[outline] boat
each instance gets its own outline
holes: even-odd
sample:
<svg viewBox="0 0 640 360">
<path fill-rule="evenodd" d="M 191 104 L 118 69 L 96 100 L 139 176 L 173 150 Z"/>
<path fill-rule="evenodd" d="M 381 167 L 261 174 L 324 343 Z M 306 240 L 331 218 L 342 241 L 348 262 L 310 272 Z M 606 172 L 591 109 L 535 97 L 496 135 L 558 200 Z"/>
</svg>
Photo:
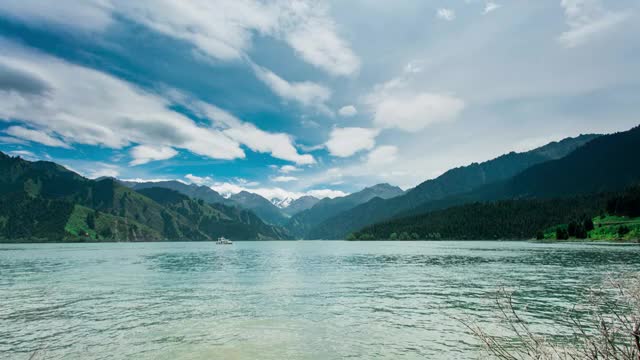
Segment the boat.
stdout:
<svg viewBox="0 0 640 360">
<path fill-rule="evenodd" d="M 216 244 L 221 245 L 231 245 L 232 243 L 232 241 L 224 237 L 219 237 L 216 243 Z"/>
</svg>

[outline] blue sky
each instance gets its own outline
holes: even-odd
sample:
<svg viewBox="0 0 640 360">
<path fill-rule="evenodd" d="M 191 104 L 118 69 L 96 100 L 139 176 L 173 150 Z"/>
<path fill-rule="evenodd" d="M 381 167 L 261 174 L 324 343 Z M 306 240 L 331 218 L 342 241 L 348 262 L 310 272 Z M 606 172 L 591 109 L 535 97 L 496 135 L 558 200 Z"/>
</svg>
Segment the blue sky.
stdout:
<svg viewBox="0 0 640 360">
<path fill-rule="evenodd" d="M 522 151 L 569 136 L 625 130 L 640 123 L 637 114 L 640 101 L 640 4 L 634 0 L 551 0 L 527 1 L 435 0 L 364 1 L 152 0 L 4 0 L 0 5 L 0 150 L 31 159 L 50 159 L 90 177 L 115 176 L 125 179 L 173 179 L 207 185 L 226 194 L 246 189 L 268 197 L 339 196 L 383 181 L 408 189 L 451 168 L 489 159 L 511 150 Z"/>
</svg>

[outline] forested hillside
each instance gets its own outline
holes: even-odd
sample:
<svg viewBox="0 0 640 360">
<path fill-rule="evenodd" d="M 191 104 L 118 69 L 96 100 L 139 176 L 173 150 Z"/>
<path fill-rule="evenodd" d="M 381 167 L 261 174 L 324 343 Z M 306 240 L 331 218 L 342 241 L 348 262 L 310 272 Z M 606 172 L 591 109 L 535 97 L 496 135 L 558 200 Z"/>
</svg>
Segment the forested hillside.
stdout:
<svg viewBox="0 0 640 360">
<path fill-rule="evenodd" d="M 138 241 L 183 240 L 195 241 L 210 240 L 220 235 L 241 239 L 236 236 L 256 236 L 246 239 L 279 239 L 288 237 L 283 230 L 270 228 L 253 214 L 222 206 L 217 208 L 213 206 L 201 209 L 226 215 L 202 219 L 169 204 L 163 204 L 120 184 L 115 179 L 89 180 L 54 163 L 41 161 L 32 162 L 0 153 L 0 241 Z M 201 224 L 206 220 L 207 226 Z"/>
<path fill-rule="evenodd" d="M 558 142 L 554 142 L 528 152 L 518 153 L 513 152 L 482 163 L 475 163 L 468 166 L 452 169 L 435 179 L 425 181 L 405 194 L 388 200 L 375 199 L 321 221 L 309 234 L 309 238 L 318 239 L 343 238 L 350 233 L 368 225 L 390 218 L 421 205 L 426 204 L 460 194 L 463 194 L 486 185 L 506 180 L 528 168 L 541 163 L 561 158 L 587 143 L 599 137 L 599 135 L 583 135 L 573 138 L 568 138 Z"/>
</svg>

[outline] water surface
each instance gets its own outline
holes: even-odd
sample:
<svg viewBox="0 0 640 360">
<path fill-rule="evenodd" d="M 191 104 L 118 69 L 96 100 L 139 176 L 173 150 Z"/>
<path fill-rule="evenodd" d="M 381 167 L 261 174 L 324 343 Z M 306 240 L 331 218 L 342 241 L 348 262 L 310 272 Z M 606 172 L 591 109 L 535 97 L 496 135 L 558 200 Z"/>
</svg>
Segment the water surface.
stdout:
<svg viewBox="0 0 640 360">
<path fill-rule="evenodd" d="M 149 243 L 0 245 L 0 359 L 27 359 L 35 351 L 45 359 L 346 359 L 481 359 L 484 354 L 455 318 L 465 316 L 490 324 L 496 320 L 492 296 L 501 285 L 517 290 L 516 296 L 527 304 L 526 315 L 533 323 L 562 328 L 563 318 L 558 316 L 581 297 L 589 286 L 599 283 L 606 273 L 637 270 L 640 264 L 639 247 L 583 244 L 537 244 L 521 242 L 237 242 L 231 246 L 218 246 L 211 243 Z"/>
</svg>

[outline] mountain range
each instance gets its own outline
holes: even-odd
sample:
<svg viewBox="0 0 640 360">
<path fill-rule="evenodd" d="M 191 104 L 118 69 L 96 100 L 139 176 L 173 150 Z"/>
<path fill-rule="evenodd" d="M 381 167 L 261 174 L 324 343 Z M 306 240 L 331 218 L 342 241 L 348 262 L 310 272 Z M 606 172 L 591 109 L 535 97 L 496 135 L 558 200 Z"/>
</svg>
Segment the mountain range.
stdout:
<svg viewBox="0 0 640 360">
<path fill-rule="evenodd" d="M 218 236 L 224 236 L 234 239 L 290 239 L 285 230 L 266 224 L 250 211 L 221 204 L 208 204 L 202 199 L 197 200 L 186 196 L 174 190 L 153 187 L 136 191 L 113 179 L 89 180 L 55 163 L 43 161 L 32 162 L 0 153 L 0 241 L 159 241 L 163 240 L 190 241 L 211 240 Z"/>
<path fill-rule="evenodd" d="M 463 239 L 478 236 L 485 238 L 529 236 L 533 228 L 557 221 L 563 221 L 581 211 L 590 215 L 600 210 L 608 195 L 640 182 L 640 168 L 633 163 L 640 153 L 640 126 L 628 131 L 606 135 L 589 134 L 554 142 L 527 152 L 512 152 L 488 161 L 452 169 L 407 191 L 388 184 L 378 184 L 343 197 L 319 199 L 311 196 L 271 201 L 257 194 L 244 191 L 226 198 L 209 187 L 177 181 L 131 182 L 108 178 L 90 180 L 52 162 L 38 161 L 33 162 L 0 153 L 0 241 L 121 241 L 210 240 L 218 236 L 240 239 L 343 239 L 352 234 L 352 238 L 391 237 L 391 232 L 429 237 L 435 234 Z M 486 227 L 486 223 L 503 224 L 502 231 Z M 510 213 L 517 214 L 511 223 L 502 220 Z M 532 221 L 525 225 L 527 216 Z"/>
<path fill-rule="evenodd" d="M 401 196 L 388 199 L 374 199 L 341 213 L 325 219 L 307 234 L 307 238 L 313 239 L 332 238 L 344 238 L 350 233 L 368 225 L 391 218 L 401 213 L 425 204 L 451 196 L 468 192 L 486 185 L 504 180 L 514 176 L 530 167 L 544 162 L 561 158 L 589 142 L 599 137 L 599 135 L 589 134 L 550 143 L 544 146 L 525 152 L 519 153 L 513 152 L 482 163 L 474 163 L 470 165 L 449 170 L 437 178 L 425 181 Z"/>
<path fill-rule="evenodd" d="M 628 131 L 597 137 L 563 157 L 534 165 L 507 179 L 482 186 L 468 192 L 428 202 L 398 214 L 390 220 L 370 225 L 357 232 L 356 237 L 368 234 L 377 238 L 386 238 L 392 233 L 414 232 L 421 236 L 419 231 L 444 232 L 448 238 L 466 238 L 462 233 L 473 234 L 475 238 L 493 238 L 502 236 L 511 238 L 532 237 L 534 232 L 552 224 L 566 223 L 580 213 L 589 218 L 605 211 L 606 200 L 640 183 L 640 168 L 636 164 L 640 154 L 640 126 Z M 477 229 L 472 231 L 464 228 L 463 223 Z M 489 228 L 493 229 L 491 235 L 484 232 Z"/>
</svg>

